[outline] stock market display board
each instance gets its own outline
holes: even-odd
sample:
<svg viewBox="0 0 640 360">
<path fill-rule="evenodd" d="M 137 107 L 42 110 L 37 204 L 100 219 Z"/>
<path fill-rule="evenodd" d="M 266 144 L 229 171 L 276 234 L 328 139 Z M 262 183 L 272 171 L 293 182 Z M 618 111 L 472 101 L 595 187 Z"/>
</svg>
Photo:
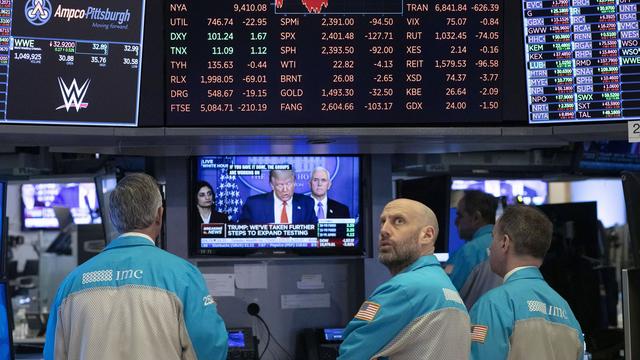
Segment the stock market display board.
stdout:
<svg viewBox="0 0 640 360">
<path fill-rule="evenodd" d="M 524 0 L 523 5 L 529 123 L 575 122 L 580 121 L 626 120 L 640 118 L 640 35 L 638 15 L 639 0 Z"/>
<path fill-rule="evenodd" d="M 0 122 L 19 123 L 136 126 L 137 121 L 140 86 L 144 0 L 129 0 L 116 3 L 106 0 L 0 0 Z"/>
<path fill-rule="evenodd" d="M 309 126 L 374 124 L 475 123 L 499 122 L 502 117 L 503 52 L 503 0 L 469 1 L 366 0 L 360 1 L 336 0 L 230 0 L 202 1 L 168 0 L 166 4 L 166 81 L 167 87 L 166 122 L 168 126 L 233 126 L 274 124 Z"/>
</svg>

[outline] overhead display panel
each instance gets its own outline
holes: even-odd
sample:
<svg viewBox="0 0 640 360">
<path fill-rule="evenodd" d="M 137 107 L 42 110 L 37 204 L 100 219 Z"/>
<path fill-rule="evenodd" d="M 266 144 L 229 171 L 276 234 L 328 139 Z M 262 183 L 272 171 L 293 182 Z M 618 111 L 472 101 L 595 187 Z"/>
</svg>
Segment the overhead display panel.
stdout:
<svg viewBox="0 0 640 360">
<path fill-rule="evenodd" d="M 640 119 L 640 34 L 638 16 L 639 0 L 523 0 L 526 74 L 527 79 L 529 122 L 538 124 L 562 122 L 606 121 Z"/>
<path fill-rule="evenodd" d="M 500 122 L 502 117 L 503 49 L 503 0 L 469 1 L 366 0 L 362 1 L 332 0 L 239 0 L 199 1 L 167 0 L 166 5 L 166 42 L 167 126 L 246 126 L 279 125 L 318 126 L 328 125 L 467 124 Z"/>
<path fill-rule="evenodd" d="M 0 122 L 12 123 L 137 126 L 142 50 L 144 0 L 1 0 L 0 8 Z"/>
</svg>

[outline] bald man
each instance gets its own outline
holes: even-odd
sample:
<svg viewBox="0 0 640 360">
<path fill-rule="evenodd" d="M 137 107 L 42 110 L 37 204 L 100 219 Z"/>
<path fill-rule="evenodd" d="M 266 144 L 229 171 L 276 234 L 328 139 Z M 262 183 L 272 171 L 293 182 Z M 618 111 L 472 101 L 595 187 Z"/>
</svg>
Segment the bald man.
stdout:
<svg viewBox="0 0 640 360">
<path fill-rule="evenodd" d="M 338 360 L 389 358 L 394 360 L 411 359 L 468 359 L 470 348 L 469 315 L 457 291 L 433 254 L 435 241 L 438 234 L 438 226 L 436 216 L 429 208 L 418 202 L 406 199 L 397 199 L 387 204 L 380 217 L 379 261 L 388 268 L 393 277 L 378 287 L 362 305 L 346 329 Z"/>
</svg>

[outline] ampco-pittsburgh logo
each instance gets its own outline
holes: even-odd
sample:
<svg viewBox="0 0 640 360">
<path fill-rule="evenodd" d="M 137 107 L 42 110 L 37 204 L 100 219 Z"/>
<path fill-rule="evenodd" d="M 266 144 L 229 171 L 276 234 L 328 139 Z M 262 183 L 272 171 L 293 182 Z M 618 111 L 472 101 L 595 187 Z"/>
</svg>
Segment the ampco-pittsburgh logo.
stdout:
<svg viewBox="0 0 640 360">
<path fill-rule="evenodd" d="M 52 13 L 52 8 L 51 3 L 47 0 L 28 0 L 25 5 L 25 14 L 26 18 L 32 25 L 39 26 L 43 25 L 47 23 L 51 17 Z"/>
<path fill-rule="evenodd" d="M 68 113 L 70 108 L 75 108 L 77 113 L 81 108 L 83 109 L 88 107 L 88 103 L 84 102 L 83 101 L 88 89 L 91 80 L 89 79 L 85 80 L 85 81 L 81 87 L 79 87 L 75 77 L 68 87 L 61 77 L 58 77 L 58 81 L 64 104 L 56 108 L 56 110 L 65 109 Z"/>
</svg>

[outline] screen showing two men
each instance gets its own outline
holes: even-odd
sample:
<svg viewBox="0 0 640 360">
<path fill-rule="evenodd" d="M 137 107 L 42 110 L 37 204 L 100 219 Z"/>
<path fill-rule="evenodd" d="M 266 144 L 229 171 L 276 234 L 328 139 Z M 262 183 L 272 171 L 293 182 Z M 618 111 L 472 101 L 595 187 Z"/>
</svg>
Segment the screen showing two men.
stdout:
<svg viewBox="0 0 640 360">
<path fill-rule="evenodd" d="M 87 182 L 88 183 L 29 183 L 21 185 L 21 197 L 23 217 L 23 228 L 28 229 L 57 229 L 61 225 L 56 214 L 55 208 L 68 208 L 74 224 L 100 224 L 101 220 L 95 184 Z"/>
<path fill-rule="evenodd" d="M 209 156 L 196 158 L 194 164 L 193 200 L 191 226 L 192 236 L 196 242 L 196 255 L 222 254 L 227 249 L 281 249 L 285 252 L 295 249 L 305 249 L 312 253 L 329 249 L 344 253 L 361 248 L 358 231 L 359 213 L 359 161 L 358 157 L 314 156 Z"/>
</svg>

